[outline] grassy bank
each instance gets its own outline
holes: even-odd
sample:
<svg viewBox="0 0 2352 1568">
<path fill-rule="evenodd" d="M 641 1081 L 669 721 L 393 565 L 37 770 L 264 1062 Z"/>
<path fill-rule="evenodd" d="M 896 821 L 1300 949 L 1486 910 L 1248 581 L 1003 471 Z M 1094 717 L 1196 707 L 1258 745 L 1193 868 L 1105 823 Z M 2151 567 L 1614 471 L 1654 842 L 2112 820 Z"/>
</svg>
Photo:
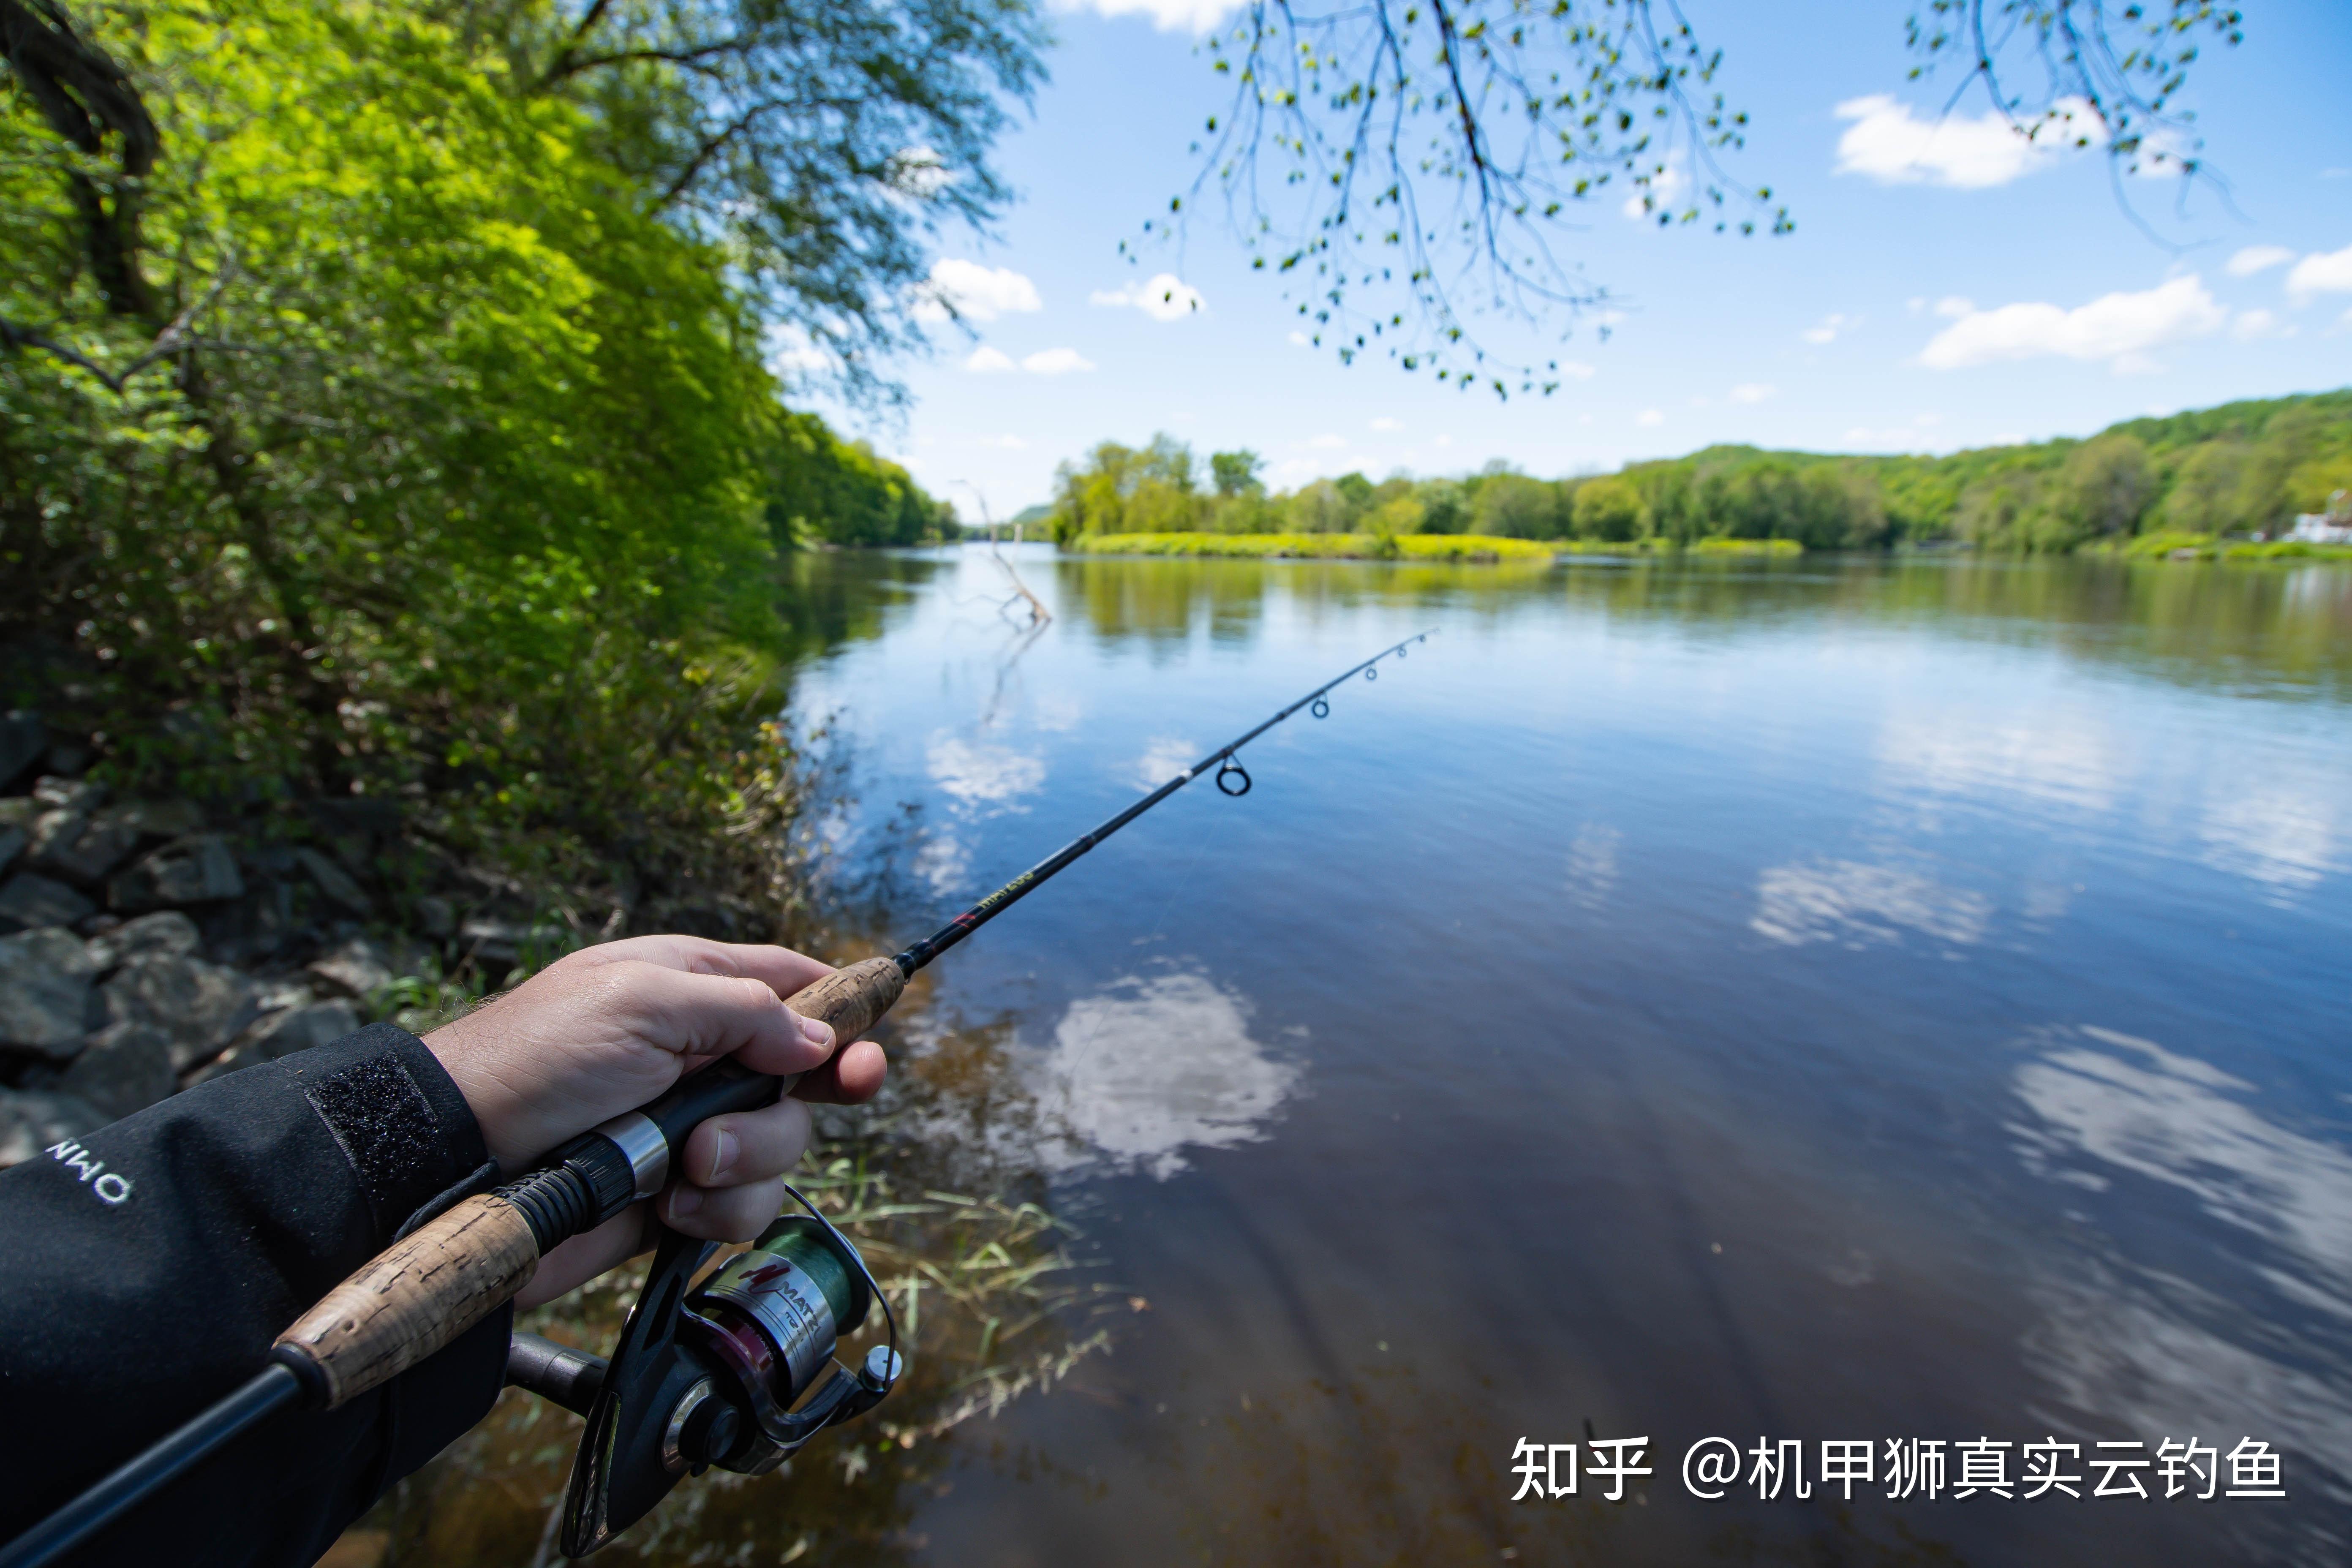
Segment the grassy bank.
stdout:
<svg viewBox="0 0 2352 1568">
<path fill-rule="evenodd" d="M 1478 534 L 1262 533 L 1234 534 L 1194 531 L 1087 535 L 1064 547 L 1074 553 L 1252 558 L 1345 559 L 1530 563 L 1548 563 L 1561 553 L 1606 554 L 1673 553 L 1669 542 L 1650 540 L 1617 543 L 1586 541 L 1541 541 Z M 1795 556 L 1802 547 L 1792 540 L 1706 540 L 1688 547 L 1694 554 Z"/>
<path fill-rule="evenodd" d="M 2092 546 L 2084 552 L 2136 560 L 2228 561 L 2256 562 L 2280 560 L 2307 560 L 2352 562 L 2352 545 L 2315 543 L 2300 541 L 2259 542 L 2226 539 L 2209 533 L 2168 531 L 2137 537 L 2118 547 Z"/>
</svg>

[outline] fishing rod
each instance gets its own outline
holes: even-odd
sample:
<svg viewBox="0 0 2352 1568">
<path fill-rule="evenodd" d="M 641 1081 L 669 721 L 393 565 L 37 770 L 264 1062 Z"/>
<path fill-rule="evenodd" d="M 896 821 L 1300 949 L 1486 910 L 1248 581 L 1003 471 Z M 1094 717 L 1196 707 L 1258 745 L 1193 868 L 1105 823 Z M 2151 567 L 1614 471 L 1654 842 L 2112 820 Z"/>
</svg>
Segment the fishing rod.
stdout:
<svg viewBox="0 0 2352 1568">
<path fill-rule="evenodd" d="M 662 1227 L 646 1283 L 609 1360 L 523 1333 L 513 1334 L 506 1379 L 586 1418 L 566 1500 L 561 1549 L 574 1559 L 598 1549 L 646 1515 L 684 1477 L 715 1467 L 750 1475 L 767 1474 L 822 1431 L 873 1408 L 903 1374 L 894 1311 L 856 1247 L 795 1188 L 786 1188 L 804 1212 L 779 1217 L 748 1250 L 693 1284 L 717 1247 Z M 729 1057 L 691 1075 L 657 1100 L 571 1140 L 518 1180 L 413 1215 L 389 1247 L 304 1314 L 276 1341 L 268 1367 L 0 1549 L 0 1568 L 44 1568 L 247 1431 L 289 1409 L 333 1409 L 422 1362 L 516 1296 L 551 1249 L 660 1193 L 692 1130 L 712 1115 L 765 1108 L 790 1091 L 799 1077 L 759 1074 Z M 862 1036 L 898 1001 L 910 977 L 1123 827 L 1206 772 L 1226 796 L 1247 795 L 1253 783 L 1236 752 L 1301 710 L 1327 718 L 1332 690 L 1428 639 L 1426 631 L 1384 649 L 1318 687 L 997 889 L 903 952 L 840 968 L 787 999 L 793 1012 L 827 1022 L 842 1043 Z M 856 1331 L 878 1301 L 888 1336 L 852 1373 L 833 1359 L 840 1338 Z"/>
</svg>

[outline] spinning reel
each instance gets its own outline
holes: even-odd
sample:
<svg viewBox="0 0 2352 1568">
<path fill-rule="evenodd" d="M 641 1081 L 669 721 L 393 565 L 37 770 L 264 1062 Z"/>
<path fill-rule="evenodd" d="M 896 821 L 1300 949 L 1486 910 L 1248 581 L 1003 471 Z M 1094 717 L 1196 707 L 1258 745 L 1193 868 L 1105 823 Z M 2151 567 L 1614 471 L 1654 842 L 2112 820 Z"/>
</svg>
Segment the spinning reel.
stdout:
<svg viewBox="0 0 2352 1568">
<path fill-rule="evenodd" d="M 594 1552 L 647 1514 L 680 1479 L 715 1467 L 751 1476 L 769 1473 L 821 1432 L 875 1407 L 904 1371 L 891 1306 L 855 1247 L 794 1189 L 804 1213 L 779 1217 L 751 1247 L 694 1283 L 717 1247 L 662 1227 L 652 1267 L 610 1362 L 519 1332 L 510 1346 L 507 1379 L 585 1417 L 587 1423 L 572 1474 L 560 1542 L 564 1554 L 576 1559 Z M 839 1339 L 857 1330 L 877 1300 L 887 1322 L 888 1344 L 871 1349 L 855 1373 L 833 1360 Z"/>
</svg>

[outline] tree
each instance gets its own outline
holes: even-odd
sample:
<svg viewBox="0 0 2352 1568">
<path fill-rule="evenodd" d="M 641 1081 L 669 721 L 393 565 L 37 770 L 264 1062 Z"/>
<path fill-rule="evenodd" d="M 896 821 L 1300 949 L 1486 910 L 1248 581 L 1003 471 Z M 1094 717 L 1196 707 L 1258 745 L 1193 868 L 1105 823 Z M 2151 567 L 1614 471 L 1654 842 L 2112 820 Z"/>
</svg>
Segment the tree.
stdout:
<svg viewBox="0 0 2352 1568">
<path fill-rule="evenodd" d="M 1262 492 L 1264 487 L 1260 476 L 1265 460 L 1255 451 L 1241 449 L 1212 454 L 1211 464 L 1214 491 L 1218 497 L 1230 499 Z"/>
<path fill-rule="evenodd" d="M 1195 488 L 1194 458 L 1190 447 L 1162 433 L 1141 449 L 1107 441 L 1098 444 L 1080 464 L 1066 462 L 1057 468 L 1051 525 L 1055 542 L 1066 543 L 1087 535 L 1192 531 L 1205 519 L 1205 507 Z"/>
<path fill-rule="evenodd" d="M 1578 208 L 1629 195 L 1660 225 L 1707 224 L 1717 231 L 1785 233 L 1793 226 L 1768 187 L 1736 178 L 1722 162 L 1743 146 L 1748 121 L 1715 87 L 1723 63 L 1679 12 L 1639 0 L 1530 5 L 1519 0 L 1375 0 L 1318 5 L 1305 0 L 1250 0 L 1237 23 L 1207 41 L 1213 68 L 1231 84 L 1224 109 L 1206 120 L 1199 175 L 1171 205 L 1166 227 L 1214 195 L 1257 267 L 1278 276 L 1314 340 L 1348 362 L 1377 349 L 1402 368 L 1508 394 L 1557 388 L 1556 361 L 1508 362 L 1491 356 L 1471 329 L 1480 314 L 1534 320 L 1560 310 L 1571 323 L 1607 298 L 1559 247 Z M 1917 75 L 1956 58 L 2023 137 L 2103 146 L 2120 167 L 2200 170 L 2196 126 L 2176 100 L 2206 40 L 2240 41 L 2240 13 L 2208 0 L 1925 0 L 1907 25 Z"/>
<path fill-rule="evenodd" d="M 2045 504 L 2059 532 L 2053 539 L 2063 538 L 2067 548 L 2085 539 L 2132 533 L 2156 497 L 2158 485 L 2145 446 L 2128 435 L 2105 435 L 2084 443 L 2070 452 L 2046 487 Z"/>
<path fill-rule="evenodd" d="M 1643 535 L 1646 512 L 1639 491 L 1622 478 L 1607 477 L 1590 479 L 1578 488 L 1573 500 L 1572 524 L 1576 536 L 1594 541 L 1628 542 Z"/>
</svg>

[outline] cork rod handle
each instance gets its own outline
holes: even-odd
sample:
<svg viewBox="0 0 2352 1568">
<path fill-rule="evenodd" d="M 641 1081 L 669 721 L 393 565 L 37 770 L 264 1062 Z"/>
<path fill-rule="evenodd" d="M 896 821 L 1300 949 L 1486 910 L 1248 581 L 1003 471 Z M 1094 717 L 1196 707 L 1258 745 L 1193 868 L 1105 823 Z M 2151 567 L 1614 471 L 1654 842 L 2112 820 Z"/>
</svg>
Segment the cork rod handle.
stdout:
<svg viewBox="0 0 2352 1568">
<path fill-rule="evenodd" d="M 294 1363 L 330 1408 L 391 1379 L 440 1350 L 517 1294 L 533 1277 L 541 1252 L 524 1213 L 495 1194 L 467 1198 L 388 1248 L 301 1316 L 276 1342 L 277 1357 Z M 788 999 L 795 1012 L 830 1023 L 840 1044 L 856 1039 L 888 1011 L 902 993 L 906 978 L 891 958 L 873 958 L 831 973 Z M 719 1062 L 646 1110 L 661 1127 L 676 1156 L 693 1126 L 711 1113 L 772 1102 L 793 1081 L 737 1071 Z M 694 1093 L 698 1079 L 735 1086 L 725 1095 Z"/>
</svg>

